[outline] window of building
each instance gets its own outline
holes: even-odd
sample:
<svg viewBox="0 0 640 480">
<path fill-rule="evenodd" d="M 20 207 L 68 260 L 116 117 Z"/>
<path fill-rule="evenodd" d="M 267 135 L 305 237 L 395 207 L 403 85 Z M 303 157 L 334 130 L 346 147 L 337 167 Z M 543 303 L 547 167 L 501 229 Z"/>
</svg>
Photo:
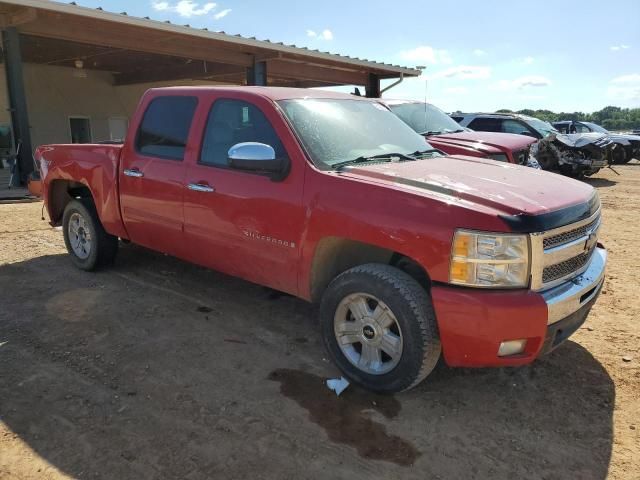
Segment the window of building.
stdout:
<svg viewBox="0 0 640 480">
<path fill-rule="evenodd" d="M 71 143 L 76 144 L 82 144 L 91 143 L 92 141 L 90 118 L 86 117 L 70 117 L 69 122 L 71 139 Z"/>
</svg>

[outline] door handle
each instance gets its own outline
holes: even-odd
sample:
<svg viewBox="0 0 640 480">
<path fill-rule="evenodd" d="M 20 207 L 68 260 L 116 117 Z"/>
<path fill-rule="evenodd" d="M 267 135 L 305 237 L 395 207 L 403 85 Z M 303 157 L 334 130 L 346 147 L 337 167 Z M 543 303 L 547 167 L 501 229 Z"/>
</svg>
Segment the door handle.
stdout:
<svg viewBox="0 0 640 480">
<path fill-rule="evenodd" d="M 139 178 L 144 176 L 144 175 L 140 170 L 133 168 L 135 169 L 125 169 L 123 172 L 125 176 Z"/>
<path fill-rule="evenodd" d="M 215 192 L 215 190 L 213 187 L 203 184 L 192 183 L 188 184 L 188 189 L 193 191 L 209 193 L 211 192 Z"/>
</svg>

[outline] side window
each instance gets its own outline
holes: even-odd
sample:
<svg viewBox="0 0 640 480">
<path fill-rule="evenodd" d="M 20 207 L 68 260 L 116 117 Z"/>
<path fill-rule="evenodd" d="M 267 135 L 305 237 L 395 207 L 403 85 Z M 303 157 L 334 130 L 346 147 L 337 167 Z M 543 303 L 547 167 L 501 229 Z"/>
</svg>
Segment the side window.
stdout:
<svg viewBox="0 0 640 480">
<path fill-rule="evenodd" d="M 521 134 L 524 132 L 528 132 L 529 130 L 527 127 L 518 121 L 509 119 L 504 119 L 502 122 L 502 132 L 509 133 L 517 134 Z"/>
<path fill-rule="evenodd" d="M 187 139 L 198 100 L 194 97 L 176 96 L 168 96 L 154 99 L 149 105 L 145 113 L 136 138 L 136 148 L 139 153 L 151 156 L 175 160 L 183 160 Z"/>
<path fill-rule="evenodd" d="M 464 119 L 464 117 L 460 116 L 455 116 L 451 115 L 451 118 L 458 123 L 461 123 Z"/>
<path fill-rule="evenodd" d="M 572 132 L 570 133 L 589 133 L 591 130 L 586 125 L 579 123 L 574 123 L 572 126 Z"/>
<path fill-rule="evenodd" d="M 286 158 L 286 152 L 280 140 L 272 126 L 261 110 L 254 105 L 245 101 L 228 99 L 220 99 L 215 102 L 210 112 L 205 130 L 200 159 L 202 164 L 224 167 L 228 166 L 228 151 L 235 144 L 245 142 L 257 142 L 269 145 L 274 149 L 277 158 Z"/>
<path fill-rule="evenodd" d="M 498 118 L 476 118 L 467 126 L 473 130 L 493 132 L 501 132 L 501 120 Z"/>
</svg>

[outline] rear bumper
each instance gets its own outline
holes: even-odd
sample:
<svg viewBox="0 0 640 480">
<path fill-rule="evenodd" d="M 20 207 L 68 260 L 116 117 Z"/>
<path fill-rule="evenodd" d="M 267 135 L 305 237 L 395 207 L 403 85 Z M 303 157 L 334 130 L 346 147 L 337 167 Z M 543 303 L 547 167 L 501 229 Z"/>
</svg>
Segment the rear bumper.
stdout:
<svg viewBox="0 0 640 480">
<path fill-rule="evenodd" d="M 511 291 L 493 291 L 438 285 L 432 287 L 431 293 L 439 327 L 444 359 L 448 365 L 469 367 L 514 366 L 530 363 L 541 354 L 551 351 L 577 330 L 585 321 L 602 288 L 607 256 L 604 248 L 597 248 L 588 268 L 584 273 L 568 282 L 543 292 L 517 290 Z M 502 341 L 526 339 L 526 346 L 523 353 L 504 357 L 497 356 Z"/>
</svg>

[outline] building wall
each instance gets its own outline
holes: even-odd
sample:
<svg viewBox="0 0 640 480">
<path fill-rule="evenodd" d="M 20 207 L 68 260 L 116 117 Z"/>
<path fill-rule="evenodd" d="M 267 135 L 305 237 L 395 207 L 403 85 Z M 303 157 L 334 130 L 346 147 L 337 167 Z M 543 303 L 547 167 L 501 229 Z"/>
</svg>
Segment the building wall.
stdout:
<svg viewBox="0 0 640 480">
<path fill-rule="evenodd" d="M 116 87 L 112 86 L 112 77 L 111 73 L 87 70 L 87 78 L 77 78 L 74 74 L 74 68 L 31 64 L 24 64 L 23 70 L 33 148 L 39 145 L 54 143 L 70 143 L 69 116 L 90 117 L 93 142 L 110 140 L 109 117 L 123 117 L 130 118 L 135 109 L 142 94 L 149 88 L 170 85 L 192 85 L 215 84 L 214 82 L 188 81 L 158 83 Z M 4 66 L 0 64 L 0 123 L 6 123 L 10 121 Z"/>
</svg>

